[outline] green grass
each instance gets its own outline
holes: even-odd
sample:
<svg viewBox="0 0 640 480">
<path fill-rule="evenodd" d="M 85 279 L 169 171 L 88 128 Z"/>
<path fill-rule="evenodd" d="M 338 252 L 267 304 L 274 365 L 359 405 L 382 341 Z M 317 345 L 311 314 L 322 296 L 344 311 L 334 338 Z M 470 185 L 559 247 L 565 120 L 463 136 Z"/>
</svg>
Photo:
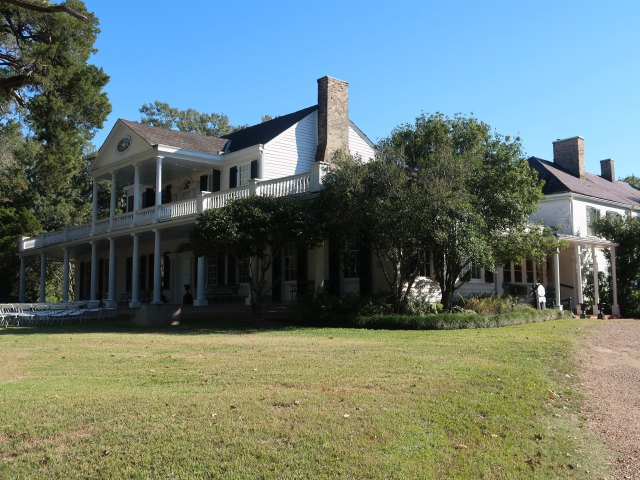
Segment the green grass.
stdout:
<svg viewBox="0 0 640 480">
<path fill-rule="evenodd" d="M 602 470 L 606 455 L 598 440 L 590 437 L 579 414 L 580 398 L 573 388 L 575 379 L 571 356 L 579 336 L 594 325 L 593 320 L 562 320 L 495 329 L 447 331 L 401 331 L 307 328 L 284 328 L 279 324 L 245 325 L 241 328 L 192 326 L 150 332 L 123 328 L 71 327 L 47 330 L 9 328 L 0 331 L 0 479 L 37 479 L 222 478 L 227 479 L 386 478 L 411 479 L 595 479 L 608 473 Z"/>
</svg>

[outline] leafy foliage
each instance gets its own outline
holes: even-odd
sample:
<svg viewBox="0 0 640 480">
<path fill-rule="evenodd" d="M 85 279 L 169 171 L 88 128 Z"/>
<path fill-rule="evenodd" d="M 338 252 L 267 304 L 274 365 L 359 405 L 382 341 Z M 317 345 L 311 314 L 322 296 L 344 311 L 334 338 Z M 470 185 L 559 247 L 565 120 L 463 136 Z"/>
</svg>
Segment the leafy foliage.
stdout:
<svg viewBox="0 0 640 480">
<path fill-rule="evenodd" d="M 640 218 L 629 216 L 622 217 L 618 216 L 606 216 L 593 222 L 592 226 L 596 234 L 619 244 L 616 250 L 616 262 L 618 294 L 618 299 L 622 314 L 626 316 L 640 317 Z M 605 255 L 610 262 L 610 254 L 607 248 Z"/>
<path fill-rule="evenodd" d="M 640 177 L 638 177 L 632 174 L 632 175 L 625 177 L 627 178 L 622 179 L 622 181 L 628 183 L 637 187 L 640 188 Z"/>
<path fill-rule="evenodd" d="M 253 196 L 231 201 L 225 208 L 208 210 L 199 216 L 191 233 L 191 239 L 195 254 L 199 256 L 219 251 L 225 251 L 233 255 L 242 264 L 249 265 L 249 282 L 253 310 L 258 319 L 262 316 L 261 305 L 263 296 L 268 292 L 266 275 L 271 266 L 279 248 L 287 244 L 295 244 L 308 247 L 313 246 L 320 238 L 317 223 L 313 221 L 307 205 L 297 200 L 258 196 Z"/>
<path fill-rule="evenodd" d="M 88 63 L 98 32 L 98 21 L 79 0 L 69 0 L 59 5 L 52 5 L 48 2 L 0 2 L 0 113 L 0 207 L 12 217 L 24 215 L 22 234 L 32 234 L 42 229 L 51 230 L 86 220 L 89 214 L 90 187 L 86 174 L 89 159 L 85 153 L 91 149 L 90 141 L 111 110 L 104 88 L 109 79 L 102 69 Z M 0 263 L 2 270 L 8 272 L 7 280 L 13 287 L 3 285 L 0 294 L 5 298 L 17 283 L 15 264 L 7 259 L 7 263 Z M 16 237 L 14 226 L 20 228 L 18 223 L 0 224 L 0 238 Z M 13 256 L 16 251 L 17 242 L 9 248 Z M 32 220 L 41 225 L 35 230 Z"/>
<path fill-rule="evenodd" d="M 523 158 L 519 141 L 493 133 L 488 125 L 473 118 L 458 117 L 451 118 L 438 114 L 428 116 L 423 114 L 414 123 L 399 126 L 379 146 L 379 154 L 375 160 L 366 164 L 343 156 L 335 158 L 338 167 L 325 178 L 324 205 L 330 230 L 343 235 L 359 235 L 370 241 L 393 292 L 398 311 L 406 304 L 418 273 L 419 259 L 426 249 L 430 249 L 445 310 L 451 310 L 455 291 L 464 283 L 463 272 L 473 265 L 491 270 L 507 260 L 538 259 L 560 247 L 549 228 L 529 225 L 526 218 L 534 212 L 542 195 L 541 184 L 536 174 Z"/>
<path fill-rule="evenodd" d="M 203 113 L 191 108 L 184 110 L 172 107 L 168 103 L 157 101 L 152 103 L 144 104 L 139 110 L 143 115 L 141 122 L 148 125 L 170 129 L 176 129 L 180 131 L 205 135 L 216 136 L 221 136 L 227 134 L 239 129 L 244 128 L 244 126 L 235 127 L 230 124 L 228 116 L 220 113 Z"/>
</svg>

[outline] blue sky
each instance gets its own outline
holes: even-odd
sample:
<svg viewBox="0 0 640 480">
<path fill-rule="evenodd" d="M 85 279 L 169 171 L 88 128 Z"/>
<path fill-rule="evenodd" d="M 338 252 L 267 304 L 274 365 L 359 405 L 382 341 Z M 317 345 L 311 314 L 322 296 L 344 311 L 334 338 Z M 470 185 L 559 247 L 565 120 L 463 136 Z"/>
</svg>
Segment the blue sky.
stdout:
<svg viewBox="0 0 640 480">
<path fill-rule="evenodd" d="M 640 1 L 441 2 L 425 1 L 257 1 L 237 2 L 137 0 L 87 0 L 87 7 L 99 17 L 102 31 L 95 46 L 100 50 L 91 60 L 112 77 L 107 89 L 114 110 L 94 141 L 99 146 L 118 117 L 139 121 L 139 106 L 159 99 L 173 106 L 227 114 L 233 124 L 256 124 L 263 114 L 285 114 L 317 103 L 316 79 L 327 74 L 350 82 L 350 117 L 373 141 L 386 137 L 395 126 L 412 121 L 419 113 L 473 114 L 504 135 L 521 136 L 526 154 L 552 159 L 552 140 L 578 135 L 585 137 L 586 170 L 600 173 L 599 159 L 614 158 L 617 177 L 640 173 L 636 146 L 640 122 L 640 27 Z"/>
</svg>

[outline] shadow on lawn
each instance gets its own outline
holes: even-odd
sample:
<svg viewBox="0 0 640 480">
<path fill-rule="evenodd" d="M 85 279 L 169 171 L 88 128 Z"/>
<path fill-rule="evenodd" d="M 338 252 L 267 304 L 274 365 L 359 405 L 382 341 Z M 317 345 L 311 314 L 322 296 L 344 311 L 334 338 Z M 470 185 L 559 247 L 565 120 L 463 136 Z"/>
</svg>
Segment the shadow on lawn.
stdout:
<svg viewBox="0 0 640 480">
<path fill-rule="evenodd" d="M 259 321 L 252 319 L 222 319 L 188 318 L 183 319 L 180 324 L 163 327 L 137 327 L 132 325 L 130 317 L 121 316 L 114 319 L 104 319 L 91 321 L 81 324 L 30 327 L 26 326 L 11 326 L 4 328 L 0 328 L 0 336 L 7 335 L 49 334 L 98 333 L 147 334 L 205 335 L 210 334 L 231 334 L 235 335 L 250 334 L 272 331 L 290 331 L 302 329 L 308 327 L 296 324 L 290 320 L 276 320 L 272 319 Z"/>
</svg>

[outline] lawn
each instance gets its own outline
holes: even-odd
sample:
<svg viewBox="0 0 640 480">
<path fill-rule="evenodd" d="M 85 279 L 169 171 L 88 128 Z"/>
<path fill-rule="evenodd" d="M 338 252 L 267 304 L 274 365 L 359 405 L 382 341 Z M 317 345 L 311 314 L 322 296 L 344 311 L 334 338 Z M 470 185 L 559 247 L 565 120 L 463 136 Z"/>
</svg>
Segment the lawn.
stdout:
<svg viewBox="0 0 640 480">
<path fill-rule="evenodd" d="M 596 479 L 604 475 L 606 452 L 583 426 L 572 355 L 579 337 L 593 326 L 594 320 L 565 320 L 495 329 L 443 331 L 399 331 L 286 327 L 277 323 L 242 324 L 240 328 L 203 323 L 152 332 L 121 327 L 68 327 L 45 330 L 10 328 L 0 331 L 0 479 L 134 479 L 187 479 L 210 478 L 239 479 L 378 478 L 419 479 Z"/>
</svg>

